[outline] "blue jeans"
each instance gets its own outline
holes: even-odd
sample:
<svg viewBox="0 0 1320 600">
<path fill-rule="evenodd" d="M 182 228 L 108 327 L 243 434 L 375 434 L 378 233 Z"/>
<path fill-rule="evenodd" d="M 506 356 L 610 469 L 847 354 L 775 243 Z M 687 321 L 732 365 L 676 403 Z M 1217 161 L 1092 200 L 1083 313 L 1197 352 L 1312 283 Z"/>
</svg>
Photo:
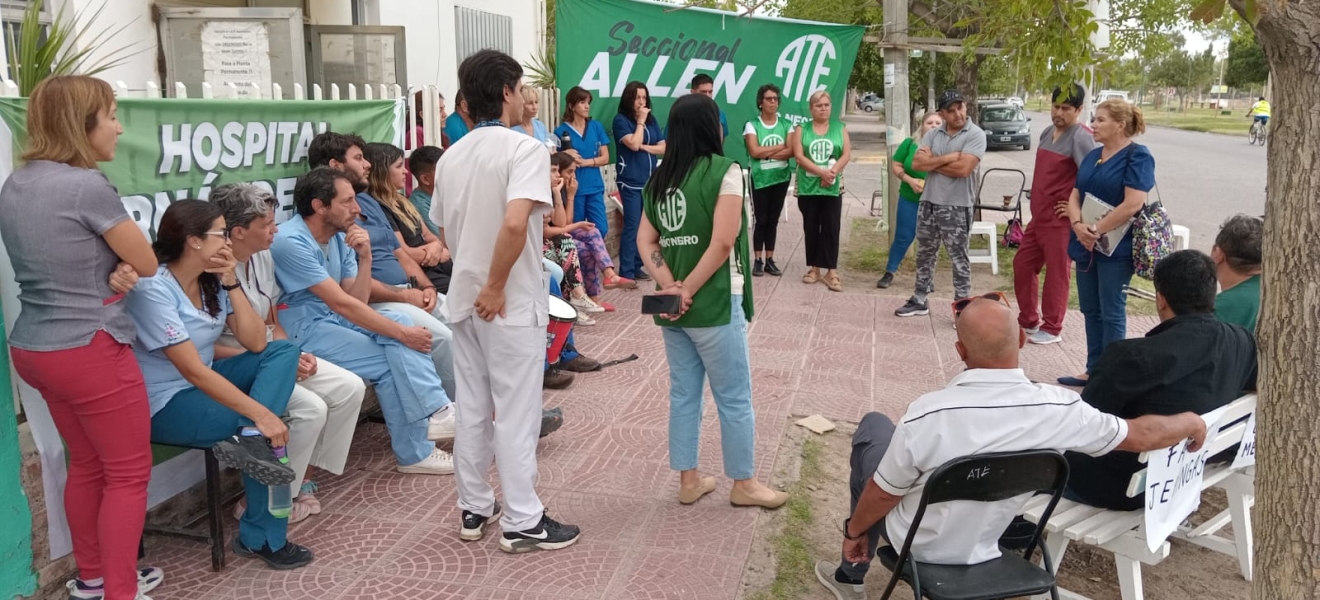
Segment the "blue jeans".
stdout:
<svg viewBox="0 0 1320 600">
<path fill-rule="evenodd" d="M 1131 253 L 1131 235 L 1120 243 L 1111 257 L 1098 252 L 1086 253 L 1073 234 L 1069 249 L 1069 255 L 1076 263 L 1076 281 L 1080 309 L 1084 316 L 1087 341 L 1086 373 L 1091 373 L 1107 345 L 1126 338 L 1126 297 L 1123 292 L 1124 286 L 1128 285 L 1134 272 Z"/>
<path fill-rule="evenodd" d="M 574 200 L 573 222 L 589 221 L 593 223 L 599 231 L 602 239 L 606 237 L 608 230 L 608 223 L 603 192 L 585 193 L 579 191 Z"/>
<path fill-rule="evenodd" d="M 636 242 L 643 208 L 643 188 L 630 186 L 625 184 L 619 184 L 618 189 L 622 205 L 623 229 L 621 233 L 619 254 L 620 258 L 618 266 L 619 275 L 625 278 L 634 279 L 641 271 L 644 265 L 637 248 Z"/>
<path fill-rule="evenodd" d="M 898 204 L 895 225 L 894 238 L 889 251 L 889 257 L 886 269 L 887 273 L 896 273 L 903 259 L 915 238 L 919 203 L 900 198 Z"/>
<path fill-rule="evenodd" d="M 252 421 L 214 400 L 194 386 L 177 393 L 151 420 L 153 442 L 179 446 L 208 447 L 233 435 L 239 428 L 253 425 Z M 298 346 L 286 341 L 271 341 L 261 354 L 247 353 L 213 362 L 212 369 L 274 414 L 282 416 L 294 387 L 300 353 Z M 277 518 L 268 513 L 268 487 L 245 475 L 243 481 L 248 506 L 239 524 L 239 539 L 245 547 L 258 551 L 264 545 L 277 551 L 286 544 L 287 519 Z"/>
<path fill-rule="evenodd" d="M 561 361 L 567 362 L 577 358 L 579 355 L 574 346 L 574 338 L 571 329 L 564 347 L 560 354 Z M 549 284 L 550 293 L 556 297 L 562 297 L 562 292 L 558 280 L 552 277 Z M 546 361 L 544 366 L 547 371 L 550 367 L 550 363 Z"/>
<path fill-rule="evenodd" d="M 671 469 L 681 471 L 697 469 L 704 384 L 708 377 L 718 411 L 725 475 L 735 480 L 751 479 L 754 475 L 754 421 L 749 351 L 747 336 L 747 322 L 742 309 L 742 295 L 733 295 L 732 301 L 731 323 L 722 326 L 688 328 L 666 327 L 662 329 L 670 375 L 669 455 Z"/>
</svg>

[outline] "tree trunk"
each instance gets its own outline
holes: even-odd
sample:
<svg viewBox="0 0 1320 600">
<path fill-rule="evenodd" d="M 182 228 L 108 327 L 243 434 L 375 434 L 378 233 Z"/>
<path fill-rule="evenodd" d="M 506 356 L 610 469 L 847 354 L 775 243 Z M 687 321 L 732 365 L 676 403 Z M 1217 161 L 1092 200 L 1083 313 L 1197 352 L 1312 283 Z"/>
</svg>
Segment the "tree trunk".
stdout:
<svg viewBox="0 0 1320 600">
<path fill-rule="evenodd" d="M 1295 600 L 1320 598 L 1320 459 L 1320 313 L 1320 179 L 1320 111 L 1316 103 L 1320 95 L 1320 3 L 1270 0 L 1255 3 L 1260 16 L 1255 28 L 1272 70 L 1275 103 L 1269 129 L 1267 202 L 1264 247 L 1263 303 L 1258 334 L 1262 381 L 1258 416 L 1258 462 L 1256 482 L 1254 600 Z M 1230 0 L 1239 13 L 1243 12 L 1242 0 Z"/>
<path fill-rule="evenodd" d="M 979 70 L 985 59 L 984 55 L 977 54 L 973 59 L 969 60 L 960 55 L 955 61 L 955 85 L 966 101 L 968 118 L 973 122 L 977 122 L 978 118 L 977 95 L 977 89 L 979 81 Z"/>
</svg>

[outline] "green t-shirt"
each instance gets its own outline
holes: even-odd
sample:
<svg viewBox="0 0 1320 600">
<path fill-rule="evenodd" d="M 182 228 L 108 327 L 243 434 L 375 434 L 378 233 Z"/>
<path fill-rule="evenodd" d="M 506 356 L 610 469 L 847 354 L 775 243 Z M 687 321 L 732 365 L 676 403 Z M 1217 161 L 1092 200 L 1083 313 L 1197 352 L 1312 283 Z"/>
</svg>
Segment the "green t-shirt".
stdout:
<svg viewBox="0 0 1320 600">
<path fill-rule="evenodd" d="M 900 144 L 893 157 L 894 161 L 903 164 L 905 173 L 911 177 L 923 180 L 927 177 L 925 172 L 913 170 L 912 162 L 919 147 L 919 141 L 909 137 Z M 919 202 L 921 194 L 915 191 L 905 180 L 900 187 L 900 197 L 911 202 Z"/>
<path fill-rule="evenodd" d="M 805 157 L 821 168 L 828 169 L 831 162 L 837 160 L 842 154 L 844 141 L 843 139 L 844 123 L 832 121 L 825 135 L 817 135 L 811 122 L 801 125 L 801 142 Z M 820 178 L 807 172 L 800 164 L 797 170 L 797 195 L 802 196 L 836 196 L 840 194 L 842 177 L 836 177 L 833 185 L 829 187 L 822 186 Z"/>
<path fill-rule="evenodd" d="M 1256 330 L 1261 300 L 1260 282 L 1261 276 L 1255 275 L 1231 288 L 1220 293 L 1215 300 L 1215 315 L 1220 321 L 1239 325 L 1252 332 Z"/>
<path fill-rule="evenodd" d="M 676 280 L 684 280 L 698 264 L 711 242 L 714 225 L 714 216 L 722 180 L 736 162 L 723 156 L 710 156 L 698 160 L 680 186 L 661 200 L 648 193 L 644 197 L 644 212 L 647 219 L 659 233 L 662 257 Z M 750 248 L 747 235 L 748 217 L 744 201 L 739 233 L 735 241 L 732 261 L 725 261 L 694 296 L 689 310 L 676 321 L 656 316 L 655 324 L 667 327 L 708 327 L 725 325 L 731 322 L 731 295 L 741 294 L 744 313 L 749 322 L 753 316 L 752 277 L 743 277 L 743 289 L 733 290 L 730 262 L 735 263 L 743 274 L 750 273 Z"/>
<path fill-rule="evenodd" d="M 778 159 L 765 159 L 759 160 L 751 159 L 751 170 L 753 185 L 756 189 L 760 189 L 789 181 L 792 175 L 792 170 L 788 160 Z M 786 143 L 789 132 L 789 125 L 786 119 L 777 118 L 773 126 L 766 127 L 759 115 L 750 121 L 744 131 L 744 135 L 749 134 L 755 134 L 759 146 L 774 146 Z"/>
</svg>

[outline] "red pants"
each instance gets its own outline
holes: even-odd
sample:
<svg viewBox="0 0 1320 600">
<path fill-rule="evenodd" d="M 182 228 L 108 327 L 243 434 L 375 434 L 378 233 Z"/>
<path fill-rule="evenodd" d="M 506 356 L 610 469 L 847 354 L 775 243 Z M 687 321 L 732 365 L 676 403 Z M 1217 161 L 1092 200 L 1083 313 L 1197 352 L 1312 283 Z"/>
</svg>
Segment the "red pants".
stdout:
<svg viewBox="0 0 1320 600">
<path fill-rule="evenodd" d="M 1069 229 L 1061 227 L 1040 227 L 1033 223 L 1028 226 L 1022 242 L 1013 262 L 1015 295 L 1020 310 L 1018 323 L 1026 330 L 1040 325 L 1040 329 L 1053 335 L 1058 335 L 1062 330 L 1067 308 L 1071 270 L 1071 262 L 1067 254 L 1070 233 Z M 1038 297 L 1039 275 L 1043 266 L 1046 272 L 1043 293 Z"/>
<path fill-rule="evenodd" d="M 137 554 L 145 517 L 148 484 L 152 465 L 150 445 L 150 412 L 142 374 L 130 346 L 119 343 L 105 331 L 98 332 L 87 346 L 59 351 L 35 352 L 15 348 L 11 350 L 17 373 L 42 395 L 70 454 L 64 501 L 80 578 L 85 580 L 104 577 L 105 600 L 131 600 L 137 596 Z"/>
</svg>

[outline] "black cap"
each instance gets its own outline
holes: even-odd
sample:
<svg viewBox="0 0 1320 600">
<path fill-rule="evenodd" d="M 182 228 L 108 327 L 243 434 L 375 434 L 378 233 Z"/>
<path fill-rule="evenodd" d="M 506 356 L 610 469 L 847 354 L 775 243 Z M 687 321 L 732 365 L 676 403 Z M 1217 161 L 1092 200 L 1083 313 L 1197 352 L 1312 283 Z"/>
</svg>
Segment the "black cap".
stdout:
<svg viewBox="0 0 1320 600">
<path fill-rule="evenodd" d="M 963 103 L 965 100 L 961 93 L 955 89 L 950 89 L 945 91 L 944 91 L 940 98 L 938 105 L 939 110 L 946 110 L 955 103 Z"/>
</svg>

